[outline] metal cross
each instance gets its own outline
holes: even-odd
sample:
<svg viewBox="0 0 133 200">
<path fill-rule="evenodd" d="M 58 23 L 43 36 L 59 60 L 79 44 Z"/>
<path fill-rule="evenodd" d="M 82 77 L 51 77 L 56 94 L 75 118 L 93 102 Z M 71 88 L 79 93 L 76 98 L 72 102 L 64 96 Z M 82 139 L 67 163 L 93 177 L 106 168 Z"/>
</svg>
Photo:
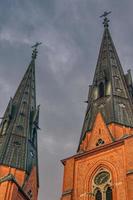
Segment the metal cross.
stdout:
<svg viewBox="0 0 133 200">
<path fill-rule="evenodd" d="M 32 55 L 32 59 L 35 60 L 37 56 L 38 50 L 37 52 L 37 47 L 43 43 L 40 42 L 35 42 L 37 43 L 30 48 L 33 48 Z"/>
<path fill-rule="evenodd" d="M 43 43 L 39 42 L 36 42 L 35 45 L 34 45 L 30 48 L 36 48 Z"/>
<path fill-rule="evenodd" d="M 103 15 L 100 16 L 100 18 L 103 17 L 105 17 L 111 13 L 111 11 L 107 12 L 106 10 Z"/>
<path fill-rule="evenodd" d="M 102 17 L 104 17 L 104 19 L 103 23 L 105 28 L 108 28 L 109 24 L 108 25 L 109 19 L 107 17 L 111 12 L 112 11 L 107 12 L 106 10 L 103 15 L 99 16 Z"/>
</svg>

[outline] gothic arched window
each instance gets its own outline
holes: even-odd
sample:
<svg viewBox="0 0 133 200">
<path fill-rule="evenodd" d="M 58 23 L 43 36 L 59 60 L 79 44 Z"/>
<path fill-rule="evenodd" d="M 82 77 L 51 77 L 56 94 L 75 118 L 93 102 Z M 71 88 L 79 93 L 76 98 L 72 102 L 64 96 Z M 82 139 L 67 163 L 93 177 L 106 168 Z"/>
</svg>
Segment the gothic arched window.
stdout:
<svg viewBox="0 0 133 200">
<path fill-rule="evenodd" d="M 112 190 L 109 186 L 106 191 L 106 200 L 112 200 Z"/>
<path fill-rule="evenodd" d="M 108 170 L 104 168 L 100 168 L 94 176 L 92 180 L 92 193 L 95 198 L 95 200 L 113 200 L 112 182 L 112 178 L 111 174 Z"/>
<path fill-rule="evenodd" d="M 104 97 L 104 83 L 102 81 L 99 85 L 99 98 L 102 97 Z"/>
<path fill-rule="evenodd" d="M 95 200 L 102 200 L 102 194 L 100 190 L 99 189 L 96 193 Z"/>
</svg>

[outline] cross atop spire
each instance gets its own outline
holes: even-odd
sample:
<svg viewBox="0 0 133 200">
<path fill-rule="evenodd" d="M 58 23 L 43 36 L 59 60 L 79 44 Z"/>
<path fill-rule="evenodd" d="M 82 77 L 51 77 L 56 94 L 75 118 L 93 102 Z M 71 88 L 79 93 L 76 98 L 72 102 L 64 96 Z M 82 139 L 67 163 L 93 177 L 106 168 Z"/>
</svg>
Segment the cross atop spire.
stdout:
<svg viewBox="0 0 133 200">
<path fill-rule="evenodd" d="M 40 42 L 36 42 L 35 45 L 34 45 L 30 48 L 33 48 L 32 55 L 32 59 L 36 59 L 38 51 L 37 52 L 37 47 L 43 43 Z"/>
<path fill-rule="evenodd" d="M 122 68 L 119 58 L 112 39 L 110 32 L 108 28 L 108 24 L 109 20 L 108 20 L 107 16 L 111 12 L 104 12 L 104 14 L 99 17 L 104 17 L 104 31 L 103 35 L 99 54 L 95 72 L 94 77 L 92 84 L 89 89 L 89 92 L 87 102 L 87 109 L 85 117 L 82 131 L 80 141 L 80 145 L 85 137 L 86 133 L 92 130 L 96 115 L 99 111 L 105 120 L 105 123 L 108 124 L 115 123 L 124 126 L 133 128 L 133 103 L 132 105 L 133 99 L 133 85 L 131 77 L 130 72 L 125 75 Z"/>
<path fill-rule="evenodd" d="M 103 15 L 99 16 L 102 17 L 104 17 L 104 19 L 103 23 L 105 28 L 108 28 L 109 24 L 107 23 L 110 21 L 107 17 L 111 12 L 112 11 L 107 12 L 106 10 Z"/>
<path fill-rule="evenodd" d="M 35 61 L 37 54 L 37 47 L 42 43 L 37 43 L 32 47 L 33 49 L 32 56 L 32 60 L 29 65 L 25 73 L 13 98 L 11 98 L 8 105 L 4 115 L 0 124 L 0 163 L 12 167 L 23 170 L 30 174 L 34 165 L 38 169 L 37 138 L 37 129 L 39 129 L 39 107 L 36 106 L 36 94 L 35 71 Z M 37 178 L 38 176 L 38 172 L 36 172 Z"/>
</svg>

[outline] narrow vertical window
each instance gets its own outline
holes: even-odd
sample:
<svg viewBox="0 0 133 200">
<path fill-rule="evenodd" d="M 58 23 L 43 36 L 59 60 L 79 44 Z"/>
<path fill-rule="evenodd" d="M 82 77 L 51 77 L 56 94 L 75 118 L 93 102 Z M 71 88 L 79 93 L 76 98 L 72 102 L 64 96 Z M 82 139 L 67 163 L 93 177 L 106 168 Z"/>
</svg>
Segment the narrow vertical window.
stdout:
<svg viewBox="0 0 133 200">
<path fill-rule="evenodd" d="M 103 97 L 104 95 L 104 83 L 102 81 L 99 85 L 99 97 Z"/>
<path fill-rule="evenodd" d="M 109 186 L 106 191 L 106 200 L 112 200 L 113 199 L 112 196 L 112 190 Z"/>
<path fill-rule="evenodd" d="M 97 172 L 92 181 L 92 193 L 94 196 L 94 200 L 113 200 L 112 182 L 112 177 L 110 172 L 103 168 L 100 168 Z M 98 141 L 101 143 L 103 143 L 101 139 Z"/>
<path fill-rule="evenodd" d="M 100 190 L 99 189 L 96 193 L 96 195 L 95 200 L 102 200 L 102 194 Z"/>
</svg>

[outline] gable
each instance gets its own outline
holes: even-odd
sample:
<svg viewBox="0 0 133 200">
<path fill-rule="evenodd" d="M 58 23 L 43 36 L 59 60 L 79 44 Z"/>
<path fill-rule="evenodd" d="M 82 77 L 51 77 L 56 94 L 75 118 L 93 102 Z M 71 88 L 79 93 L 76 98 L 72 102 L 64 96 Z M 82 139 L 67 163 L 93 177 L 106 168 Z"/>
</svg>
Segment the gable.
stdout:
<svg viewBox="0 0 133 200">
<path fill-rule="evenodd" d="M 82 150 L 88 150 L 96 148 L 110 143 L 113 141 L 113 138 L 106 124 L 105 123 L 101 113 L 99 112 L 97 115 L 93 124 L 92 130 L 90 132 L 86 133 L 86 136 L 82 144 L 81 145 Z"/>
</svg>

